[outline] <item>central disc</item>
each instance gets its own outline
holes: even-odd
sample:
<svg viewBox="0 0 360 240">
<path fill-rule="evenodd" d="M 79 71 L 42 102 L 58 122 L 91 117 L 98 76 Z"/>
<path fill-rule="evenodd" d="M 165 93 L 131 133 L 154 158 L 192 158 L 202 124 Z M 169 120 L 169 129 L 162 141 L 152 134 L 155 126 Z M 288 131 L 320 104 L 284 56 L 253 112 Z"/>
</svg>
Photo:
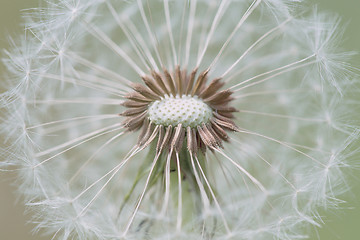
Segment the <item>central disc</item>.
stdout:
<svg viewBox="0 0 360 240">
<path fill-rule="evenodd" d="M 165 95 L 165 97 L 160 100 L 154 101 L 149 108 L 148 112 L 150 121 L 158 125 L 169 126 L 169 125 L 176 126 L 181 123 L 183 127 L 195 127 L 208 122 L 212 116 L 212 109 L 200 99 L 196 96 L 186 95 L 181 96 L 181 97 L 177 95 L 176 97 Z"/>
</svg>

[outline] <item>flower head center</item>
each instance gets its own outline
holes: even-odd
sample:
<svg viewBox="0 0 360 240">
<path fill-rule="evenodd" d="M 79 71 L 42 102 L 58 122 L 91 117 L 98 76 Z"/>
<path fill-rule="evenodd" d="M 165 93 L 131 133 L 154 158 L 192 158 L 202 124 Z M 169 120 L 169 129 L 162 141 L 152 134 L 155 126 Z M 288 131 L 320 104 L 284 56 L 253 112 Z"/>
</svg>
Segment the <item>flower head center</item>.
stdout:
<svg viewBox="0 0 360 240">
<path fill-rule="evenodd" d="M 138 145 L 144 147 L 148 145 L 152 142 L 157 141 L 156 146 L 157 151 L 160 152 L 168 150 L 177 152 L 181 151 L 184 142 L 188 151 L 192 153 L 203 152 L 208 148 L 212 149 L 222 147 L 223 141 L 228 141 L 227 131 L 236 131 L 237 127 L 233 121 L 234 117 L 233 112 L 238 111 L 229 105 L 232 100 L 232 92 L 228 89 L 220 90 L 224 85 L 220 78 L 216 78 L 207 83 L 208 78 L 209 68 L 197 75 L 197 68 L 190 72 L 177 66 L 172 73 L 165 69 L 161 72 L 151 71 L 149 75 L 140 76 L 144 84 L 134 83 L 130 86 L 135 90 L 125 96 L 126 100 L 122 105 L 128 109 L 119 114 L 125 118 L 123 125 L 130 131 L 142 129 L 139 136 Z"/>
<path fill-rule="evenodd" d="M 176 97 L 166 95 L 163 99 L 153 102 L 149 108 L 148 112 L 150 121 L 158 125 L 168 126 L 170 125 L 174 127 L 181 123 L 183 127 L 195 127 L 200 125 L 204 123 L 208 123 L 212 115 L 212 109 L 199 98 L 197 96 L 185 95 L 181 96 L 177 95 Z"/>
</svg>

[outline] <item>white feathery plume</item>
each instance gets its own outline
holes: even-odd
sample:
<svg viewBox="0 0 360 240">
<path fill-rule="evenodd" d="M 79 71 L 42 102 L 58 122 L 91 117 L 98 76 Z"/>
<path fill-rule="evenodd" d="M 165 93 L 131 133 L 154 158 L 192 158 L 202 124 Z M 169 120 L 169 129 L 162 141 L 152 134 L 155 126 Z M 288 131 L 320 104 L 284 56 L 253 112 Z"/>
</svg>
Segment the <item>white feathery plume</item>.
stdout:
<svg viewBox="0 0 360 240">
<path fill-rule="evenodd" d="M 324 223 L 317 211 L 336 207 L 343 202 L 339 197 L 350 188 L 346 185 L 346 174 L 358 152 L 359 120 L 353 110 L 360 104 L 355 92 L 358 85 L 356 70 L 348 62 L 353 53 L 343 53 L 340 48 L 342 32 L 340 18 L 303 5 L 302 0 L 196 0 L 192 1 L 148 0 L 46 0 L 40 8 L 28 10 L 25 15 L 26 31 L 21 39 L 11 40 L 12 48 L 6 51 L 4 62 L 8 70 L 4 83 L 7 91 L 0 95 L 0 132 L 5 141 L 2 147 L 0 169 L 18 171 L 18 188 L 37 225 L 35 230 L 49 234 L 52 239 L 209 239 L 217 240 L 244 239 L 307 239 L 309 226 L 319 227 Z"/>
</svg>

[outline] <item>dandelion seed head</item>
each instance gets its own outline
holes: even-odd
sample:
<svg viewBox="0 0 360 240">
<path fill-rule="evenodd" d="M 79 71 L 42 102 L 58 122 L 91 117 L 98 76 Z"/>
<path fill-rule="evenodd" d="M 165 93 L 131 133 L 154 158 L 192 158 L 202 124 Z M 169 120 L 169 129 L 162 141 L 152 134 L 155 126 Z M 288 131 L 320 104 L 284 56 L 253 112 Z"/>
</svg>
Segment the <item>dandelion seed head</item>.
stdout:
<svg viewBox="0 0 360 240">
<path fill-rule="evenodd" d="M 228 141 L 228 136 L 225 130 L 231 130 L 235 131 L 237 127 L 232 120 L 234 117 L 233 112 L 238 111 L 233 107 L 228 104 L 233 100 L 232 93 L 229 89 L 224 90 L 220 90 L 223 85 L 220 78 L 216 78 L 206 85 L 209 70 L 205 70 L 197 76 L 197 69 L 193 70 L 189 75 L 185 70 L 181 70 L 179 66 L 171 75 L 166 69 L 163 75 L 153 71 L 152 77 L 146 76 L 142 77 L 146 86 L 139 84 L 132 84 L 134 91 L 125 96 L 128 100 L 122 104 L 129 109 L 120 114 L 125 117 L 124 126 L 130 131 L 136 130 L 142 128 L 143 131 L 139 138 L 139 145 L 147 146 L 157 137 L 157 151 L 161 152 L 165 148 L 169 147 L 177 152 L 181 151 L 186 138 L 187 144 L 187 150 L 191 153 L 197 153 L 199 149 L 214 148 L 222 147 L 222 141 Z M 153 125 L 157 126 L 152 130 Z"/>
<path fill-rule="evenodd" d="M 3 148 L 6 159 L 0 166 L 10 165 L 18 170 L 18 188 L 38 225 L 37 230 L 46 232 L 56 239 L 205 239 L 209 240 L 252 239 L 304 239 L 309 236 L 305 226 L 320 227 L 322 220 L 317 211 L 324 208 L 336 208 L 341 202 L 338 197 L 347 190 L 345 170 L 351 166 L 348 162 L 354 155 L 353 147 L 359 139 L 359 123 L 354 115 L 353 107 L 359 100 L 353 97 L 358 78 L 347 61 L 352 53 L 342 53 L 340 48 L 339 19 L 315 9 L 305 10 L 297 0 L 205 0 L 184 1 L 154 0 L 113 1 L 109 0 L 49 0 L 44 7 L 26 13 L 26 37 L 12 41 L 12 49 L 6 52 L 7 91 L 1 94 L 1 132 L 7 140 Z"/>
</svg>

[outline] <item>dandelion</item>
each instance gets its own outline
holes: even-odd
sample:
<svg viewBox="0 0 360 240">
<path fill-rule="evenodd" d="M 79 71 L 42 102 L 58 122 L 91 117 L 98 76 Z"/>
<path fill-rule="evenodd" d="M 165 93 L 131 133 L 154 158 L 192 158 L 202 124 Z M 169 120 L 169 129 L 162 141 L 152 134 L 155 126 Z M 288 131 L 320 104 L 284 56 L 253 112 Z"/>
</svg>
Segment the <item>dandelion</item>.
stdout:
<svg viewBox="0 0 360 240">
<path fill-rule="evenodd" d="M 50 234 L 55 239 L 306 239 L 310 226 L 319 227 L 323 222 L 317 211 L 324 208 L 336 208 L 341 201 L 337 198 L 347 190 L 344 173 L 355 153 L 354 143 L 359 137 L 358 122 L 353 114 L 355 105 L 354 88 L 356 84 L 354 70 L 347 62 L 352 54 L 339 51 L 340 41 L 339 18 L 302 6 L 298 0 L 215 0 L 171 1 L 49 0 L 45 7 L 28 11 L 26 15 L 26 31 L 23 39 L 13 40 L 13 49 L 6 53 L 8 91 L 1 95 L 2 119 L 1 132 L 6 137 L 5 156 L 2 165 L 19 172 L 18 188 L 37 224 L 36 230 Z"/>
</svg>

